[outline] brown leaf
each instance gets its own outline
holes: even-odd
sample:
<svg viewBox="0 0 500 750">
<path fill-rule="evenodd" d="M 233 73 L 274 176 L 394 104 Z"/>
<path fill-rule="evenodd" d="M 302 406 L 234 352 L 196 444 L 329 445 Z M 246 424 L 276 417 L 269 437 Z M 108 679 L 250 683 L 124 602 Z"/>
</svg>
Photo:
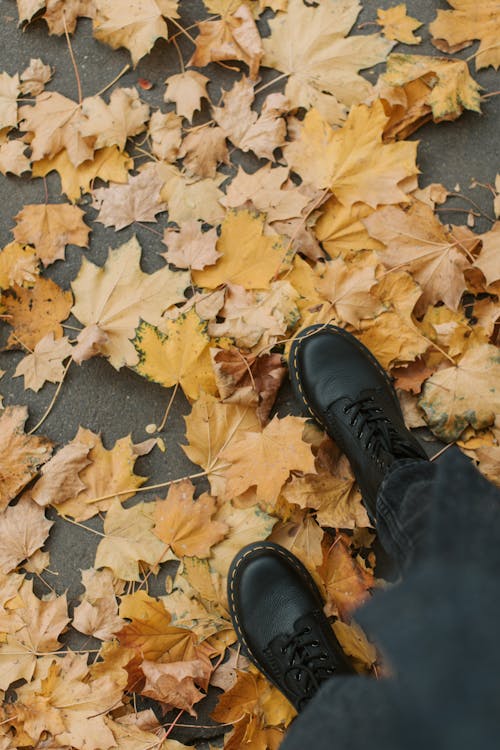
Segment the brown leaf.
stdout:
<svg viewBox="0 0 500 750">
<path fill-rule="evenodd" d="M 42 509 L 26 497 L 22 497 L 16 505 L 7 507 L 0 517 L 0 570 L 5 573 L 9 573 L 13 570 L 22 562 L 30 557 L 37 550 L 43 546 L 53 522 L 46 519 Z"/>
<path fill-rule="evenodd" d="M 331 309 L 335 311 L 340 318 L 357 327 L 363 319 L 372 318 L 383 309 L 382 304 L 370 291 L 376 283 L 375 271 L 376 262 L 372 254 L 365 257 L 356 258 L 348 263 L 339 257 L 325 263 L 325 269 L 315 287 L 322 297 L 330 302 Z"/>
<path fill-rule="evenodd" d="M 391 373 L 395 380 L 394 387 L 416 394 L 420 393 L 424 382 L 434 371 L 428 367 L 423 359 L 419 359 L 414 362 L 404 367 L 394 368 Z"/>
<path fill-rule="evenodd" d="M 153 154 L 160 159 L 165 161 L 172 162 L 178 158 L 182 139 L 182 118 L 170 112 L 165 114 L 159 111 L 155 111 L 151 117 L 149 124 L 148 133 L 151 140 L 151 149 Z"/>
<path fill-rule="evenodd" d="M 38 436 L 25 435 L 23 429 L 28 416 L 28 408 L 23 406 L 9 406 L 1 413 L 0 420 L 0 509 L 1 512 L 28 482 L 35 477 L 41 465 L 49 460 L 52 449 L 52 443 L 48 439 Z"/>
<path fill-rule="evenodd" d="M 78 104 L 57 92 L 45 92 L 37 96 L 35 106 L 26 105 L 20 108 L 19 114 L 21 119 L 20 129 L 34 135 L 31 144 L 33 161 L 54 157 L 65 148 L 70 161 L 75 168 L 88 160 L 92 159 L 94 152 L 94 139 L 83 137 L 80 129 L 85 120 Z"/>
<path fill-rule="evenodd" d="M 230 91 L 224 93 L 222 99 L 224 106 L 220 107 L 213 107 L 213 117 L 229 140 L 236 146 L 244 152 L 251 151 L 261 158 L 266 158 L 272 161 L 274 150 L 284 145 L 286 133 L 286 121 L 281 117 L 288 109 L 288 102 L 282 94 L 272 94 L 267 97 L 262 107 L 260 115 L 250 108 L 254 98 L 254 87 L 248 78 L 244 77 L 235 83 Z"/>
<path fill-rule="evenodd" d="M 373 574 L 369 573 L 365 568 L 361 566 L 353 556 L 343 537 L 339 535 L 332 546 L 325 549 L 323 564 L 317 569 L 324 582 L 327 594 L 327 601 L 325 607 L 325 611 L 327 615 L 339 614 L 341 618 L 349 620 L 352 612 L 364 603 L 370 596 L 370 590 L 374 584 Z"/>
<path fill-rule="evenodd" d="M 182 224 L 180 231 L 168 227 L 164 232 L 163 241 L 169 250 L 161 255 L 170 263 L 181 269 L 201 270 L 206 266 L 213 265 L 221 255 L 216 249 L 218 239 L 217 230 L 213 228 L 206 232 L 202 232 L 202 222 L 196 221 L 192 221 Z"/>
<path fill-rule="evenodd" d="M 45 0 L 46 9 L 43 17 L 49 28 L 49 34 L 63 35 L 66 29 L 70 34 L 75 31 L 78 18 L 81 17 L 93 18 L 95 13 L 94 0 Z"/>
<path fill-rule="evenodd" d="M 35 282 L 39 274 L 38 259 L 34 250 L 30 247 L 20 245 L 15 242 L 6 245 L 0 253 L 0 289 L 6 289 L 13 286 L 30 286 Z"/>
<path fill-rule="evenodd" d="M 286 376 L 286 372 L 281 355 L 277 354 L 264 354 L 258 357 L 248 357 L 243 355 L 236 349 L 225 350 L 212 347 L 210 351 L 218 389 L 222 400 L 227 403 L 236 403 L 255 407 L 262 426 L 266 424 L 280 387 Z"/>
<path fill-rule="evenodd" d="M 38 342 L 48 334 L 52 332 L 57 339 L 63 335 L 63 329 L 60 323 L 68 318 L 71 310 L 72 302 L 72 294 L 68 291 L 63 291 L 52 279 L 38 278 L 32 288 L 27 289 L 14 285 L 8 294 L 2 294 L 2 302 L 8 316 L 7 320 L 13 329 L 7 341 L 6 349 L 18 349 L 22 347 L 34 348 Z"/>
<path fill-rule="evenodd" d="M 500 222 L 496 222 L 492 229 L 480 236 L 482 243 L 482 249 L 474 265 L 480 269 L 484 275 L 488 285 L 500 279 Z"/>
<path fill-rule="evenodd" d="M 55 505 L 77 495 L 87 487 L 78 474 L 93 461 L 88 455 L 92 446 L 78 441 L 78 436 L 56 453 L 41 469 L 41 476 L 30 491 L 30 496 L 39 506 Z"/>
<path fill-rule="evenodd" d="M 113 576 L 110 570 L 105 569 L 101 571 L 92 568 L 82 571 L 82 582 L 85 588 L 85 593 L 81 599 L 81 603 L 75 608 L 72 623 L 74 628 L 80 632 L 105 641 L 112 640 L 115 634 L 125 625 L 125 621 L 118 615 L 118 606 L 113 585 Z"/>
<path fill-rule="evenodd" d="M 201 109 L 201 99 L 208 99 L 208 95 L 206 89 L 210 79 L 196 71 L 188 70 L 183 73 L 170 76 L 165 80 L 166 88 L 164 99 L 167 102 L 173 101 L 176 106 L 176 113 L 190 121 L 192 120 L 194 112 Z"/>
<path fill-rule="evenodd" d="M 201 34 L 195 39 L 196 49 L 188 65 L 202 68 L 212 62 L 228 60 L 241 60 L 249 66 L 250 79 L 257 80 L 262 53 L 262 42 L 256 24 L 247 6 L 242 3 L 235 12 L 225 15 L 222 19 L 213 21 L 202 21 L 198 25 Z"/>
<path fill-rule="evenodd" d="M 194 487 L 190 480 L 172 484 L 165 500 L 157 500 L 155 510 L 155 522 L 154 533 L 164 542 L 169 545 L 177 557 L 192 556 L 202 558 L 210 556 L 211 547 L 221 541 L 229 530 L 225 524 L 212 520 L 216 510 L 215 499 L 205 493 L 194 501 Z"/>
<path fill-rule="evenodd" d="M 29 66 L 22 72 L 20 77 L 21 83 L 21 90 L 22 94 L 30 94 L 36 96 L 43 92 L 46 83 L 50 81 L 54 72 L 49 65 L 44 64 L 42 60 L 38 58 L 31 58 Z"/>
<path fill-rule="evenodd" d="M 66 245 L 71 244 L 81 247 L 88 247 L 88 238 L 91 230 L 84 222 L 84 213 L 80 208 L 67 204 L 47 204 L 43 205 L 26 205 L 15 217 L 16 225 L 12 231 L 17 242 L 33 245 L 38 256 L 42 262 L 46 266 L 59 259 L 64 260 Z"/>
<path fill-rule="evenodd" d="M 225 496 L 226 498 L 241 494 L 250 487 L 257 486 L 257 500 L 266 503 L 274 503 L 277 499 L 281 489 L 291 472 L 295 470 L 310 473 L 315 473 L 314 458 L 309 445 L 302 440 L 304 420 L 298 417 L 288 416 L 280 419 L 276 416 L 261 432 L 248 432 L 229 447 L 222 451 L 221 459 L 231 465 L 222 472 L 227 481 Z"/>
<path fill-rule="evenodd" d="M 24 376 L 24 387 L 37 392 L 49 381 L 53 383 L 61 383 L 66 369 L 63 363 L 72 353 L 72 346 L 66 336 L 56 340 L 52 331 L 37 343 L 32 353 L 24 356 L 17 366 L 13 377 Z"/>
<path fill-rule="evenodd" d="M 192 706 L 205 697 L 205 693 L 200 692 L 196 685 L 206 690 L 212 669 L 210 660 L 195 659 L 178 662 L 161 663 L 146 661 L 141 662 L 141 668 L 146 678 L 146 683 L 140 692 L 144 695 L 165 704 L 165 710 L 176 708 L 186 711 L 193 717 L 198 716 Z"/>
<path fill-rule="evenodd" d="M 156 214 L 167 210 L 166 204 L 161 202 L 160 195 L 163 184 L 158 176 L 148 171 L 144 171 L 136 176 L 129 177 L 128 185 L 112 185 L 107 188 L 101 188 L 94 190 L 94 196 L 93 207 L 99 211 L 98 220 L 106 226 L 113 226 L 119 230 L 137 221 L 144 222 L 157 222 Z"/>
<path fill-rule="evenodd" d="M 108 104 L 99 96 L 90 97 L 83 100 L 81 109 L 85 118 L 79 125 L 80 132 L 85 137 L 91 137 L 95 139 L 94 148 L 99 149 L 104 147 L 117 145 L 120 150 L 124 149 L 128 137 L 137 135 L 146 129 L 146 122 L 149 118 L 149 106 L 140 100 L 137 90 L 133 88 L 118 88 L 113 90 Z"/>
<path fill-rule="evenodd" d="M 189 174 L 200 177 L 215 177 L 217 166 L 221 163 L 229 164 L 229 156 L 226 144 L 226 135 L 222 128 L 214 127 L 195 129 L 184 138 L 179 154 L 179 158 L 184 159 L 184 166 Z"/>
</svg>

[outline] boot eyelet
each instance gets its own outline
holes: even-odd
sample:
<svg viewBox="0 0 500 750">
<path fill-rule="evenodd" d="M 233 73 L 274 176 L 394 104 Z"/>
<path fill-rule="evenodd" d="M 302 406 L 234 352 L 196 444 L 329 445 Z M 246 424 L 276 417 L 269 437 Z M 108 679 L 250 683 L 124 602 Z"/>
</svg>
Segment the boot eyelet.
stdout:
<svg viewBox="0 0 500 750">
<path fill-rule="evenodd" d="M 313 640 L 310 645 L 315 648 L 319 647 L 320 646 L 320 642 L 317 640 Z"/>
</svg>

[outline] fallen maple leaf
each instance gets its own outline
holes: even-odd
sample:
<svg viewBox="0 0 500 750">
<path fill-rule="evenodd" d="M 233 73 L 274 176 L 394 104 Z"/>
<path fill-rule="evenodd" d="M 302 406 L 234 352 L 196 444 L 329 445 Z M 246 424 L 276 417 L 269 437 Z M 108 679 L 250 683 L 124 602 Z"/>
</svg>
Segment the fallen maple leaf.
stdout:
<svg viewBox="0 0 500 750">
<path fill-rule="evenodd" d="M 245 4 L 241 3 L 234 12 L 229 13 L 219 20 L 211 20 L 199 22 L 198 25 L 200 32 L 195 41 L 196 49 L 188 64 L 197 67 L 203 67 L 212 62 L 228 60 L 241 60 L 248 65 L 250 78 L 257 80 L 262 53 L 262 44 L 258 29 L 248 8 Z"/>
<path fill-rule="evenodd" d="M 321 210 L 321 214 L 314 228 L 315 235 L 332 258 L 340 254 L 344 256 L 353 251 L 382 249 L 382 244 L 370 236 L 362 221 L 374 211 L 370 206 L 358 202 L 349 207 L 345 207 L 334 198 L 330 197 Z"/>
<path fill-rule="evenodd" d="M 88 455 L 91 449 L 90 445 L 80 442 L 77 437 L 56 453 L 41 469 L 41 476 L 29 491 L 30 497 L 41 506 L 54 505 L 75 496 L 86 488 L 85 482 L 79 477 L 79 473 L 93 461 Z"/>
<path fill-rule="evenodd" d="M 146 661 L 141 662 L 141 668 L 146 678 L 145 686 L 140 690 L 142 694 L 166 705 L 166 710 L 177 708 L 187 712 L 194 717 L 198 717 L 192 706 L 205 697 L 205 693 L 200 691 L 196 686 L 197 684 L 206 691 L 212 668 L 210 660 L 195 659 L 178 662 L 162 663 Z"/>
<path fill-rule="evenodd" d="M 218 127 L 210 127 L 195 130 L 189 133 L 183 140 L 179 153 L 179 158 L 183 159 L 185 168 L 188 174 L 204 178 L 216 176 L 217 166 L 221 163 L 229 164 L 229 156 L 226 143 L 226 135 L 223 129 Z"/>
<path fill-rule="evenodd" d="M 342 319 L 358 328 L 362 319 L 372 318 L 383 309 L 383 305 L 369 292 L 376 282 L 375 272 L 376 264 L 371 254 L 366 257 L 357 258 L 349 263 L 346 262 L 340 257 L 326 263 L 324 272 L 317 282 L 316 287 L 319 294 L 330 303 L 331 309 L 336 311 L 337 315 Z"/>
<path fill-rule="evenodd" d="M 259 429 L 259 421 L 253 409 L 231 404 L 223 404 L 215 398 L 204 393 L 193 405 L 190 414 L 185 417 L 187 445 L 182 446 L 183 450 L 191 461 L 206 470 L 214 496 L 219 495 L 225 483 L 220 476 L 220 469 L 224 466 L 224 462 L 221 458 L 221 453 L 245 432 Z"/>
<path fill-rule="evenodd" d="M 0 517 L 0 568 L 4 573 L 8 573 L 15 569 L 20 563 L 27 559 L 43 546 L 53 523 L 45 518 L 44 510 L 27 498 L 23 496 L 14 507 L 7 507 Z"/>
<path fill-rule="evenodd" d="M 189 274 L 182 272 L 172 272 L 167 266 L 151 274 L 144 274 L 140 268 L 141 247 L 135 236 L 125 244 L 109 252 L 108 259 L 102 268 L 84 259 L 77 277 L 72 283 L 75 296 L 75 304 L 72 311 L 76 318 L 87 327 L 96 326 L 105 337 L 98 346 L 100 353 L 107 357 L 116 370 L 125 365 L 132 366 L 138 362 L 139 357 L 131 341 L 141 319 L 153 325 L 159 325 L 163 311 L 184 299 L 183 293 L 189 282 Z M 96 352 L 77 345 L 73 354 L 77 362 L 92 356 Z M 81 342 L 81 333 L 77 340 Z"/>
<path fill-rule="evenodd" d="M 474 265 L 479 268 L 484 275 L 488 286 L 500 278 L 500 222 L 496 222 L 491 230 L 481 235 L 482 248 L 478 258 L 475 261 Z"/>
<path fill-rule="evenodd" d="M 425 413 L 427 422 L 432 431 L 443 440 L 454 441 L 470 423 L 475 429 L 483 429 L 493 424 L 496 415 L 500 410 L 500 356 L 497 348 L 489 344 L 482 344 L 468 349 L 457 365 L 442 369 L 434 374 L 426 381 L 418 404 Z"/>
<path fill-rule="evenodd" d="M 85 118 L 79 125 L 80 133 L 86 137 L 91 137 L 95 139 L 94 145 L 95 149 L 116 145 L 120 150 L 124 149 L 128 137 L 134 136 L 146 130 L 146 122 L 149 118 L 149 106 L 140 100 L 137 90 L 133 88 L 118 88 L 113 90 L 108 104 L 99 96 L 90 97 L 83 100 L 81 110 Z"/>
<path fill-rule="evenodd" d="M 244 76 L 233 85 L 231 89 L 223 94 L 222 101 L 224 106 L 212 108 L 214 119 L 231 142 L 244 152 L 251 151 L 261 158 L 266 158 L 272 161 L 274 150 L 284 145 L 286 134 L 286 124 L 282 116 L 288 109 L 288 100 L 282 94 L 270 94 L 266 99 L 262 107 L 260 115 L 251 109 L 251 105 L 254 99 L 254 89 L 252 83 Z"/>
<path fill-rule="evenodd" d="M 263 65 L 277 69 L 287 75 L 285 95 L 289 100 L 292 108 L 315 107 L 329 123 L 336 124 L 344 119 L 348 108 L 363 101 L 370 94 L 371 84 L 359 74 L 359 70 L 383 62 L 393 45 L 378 34 L 346 37 L 362 8 L 356 0 L 347 0 L 341 4 L 326 2 L 317 7 L 304 4 L 301 0 L 289 0 L 287 13 L 276 17 L 269 22 L 271 36 L 263 40 L 264 52 Z"/>
<path fill-rule="evenodd" d="M 81 603 L 74 609 L 73 619 L 72 623 L 74 628 L 80 632 L 104 640 L 112 640 L 115 633 L 125 625 L 125 621 L 118 615 L 118 605 L 113 584 L 113 576 L 110 570 L 106 569 L 101 571 L 91 568 L 82 571 L 82 583 L 85 588 L 85 593 L 81 599 Z"/>
<path fill-rule="evenodd" d="M 142 502 L 128 509 L 123 508 L 119 500 L 109 503 L 109 508 L 104 523 L 104 537 L 99 544 L 96 552 L 95 563 L 96 568 L 103 567 L 111 569 L 116 577 L 126 581 L 140 581 L 140 575 L 139 562 L 146 563 L 150 566 L 156 566 L 162 561 L 167 550 L 167 546 L 154 535 L 152 530 L 154 525 L 154 506 Z"/>
<path fill-rule="evenodd" d="M 253 486 L 257 487 L 257 500 L 271 504 L 276 501 L 283 485 L 293 470 L 309 473 L 315 473 L 314 458 L 309 445 L 302 440 L 304 420 L 298 417 L 288 416 L 280 420 L 277 416 L 260 432 L 247 432 L 222 451 L 221 460 L 230 463 L 229 467 L 222 472 L 226 481 L 225 498 L 236 496 Z"/>
<path fill-rule="evenodd" d="M 223 180 L 223 176 L 219 176 L 216 180 L 210 179 L 200 179 L 194 182 L 180 172 L 175 166 L 164 163 L 158 163 L 148 168 L 157 170 L 164 181 L 164 185 L 161 194 L 161 198 L 168 203 L 169 220 L 181 226 L 186 222 L 194 220 L 201 220 L 208 224 L 215 225 L 220 223 L 224 216 L 224 211 L 219 202 L 223 195 L 218 186 Z"/>
<path fill-rule="evenodd" d="M 198 398 L 201 391 L 210 392 L 216 390 L 209 355 L 209 347 L 210 339 L 206 331 L 206 322 L 201 320 L 195 310 L 193 309 L 174 320 L 167 320 L 162 324 L 165 334 L 156 327 L 143 322 L 137 329 L 134 344 L 139 360 L 134 369 L 143 376 L 166 387 L 180 384 L 187 398 L 192 400 Z"/>
<path fill-rule="evenodd" d="M 382 28 L 384 36 L 388 39 L 397 41 L 406 44 L 418 44 L 422 41 L 421 37 L 415 36 L 414 31 L 420 27 L 422 23 L 416 19 L 407 15 L 407 6 L 403 3 L 386 10 L 382 9 L 377 9 L 377 22 Z"/>
<path fill-rule="evenodd" d="M 270 346 L 295 325 L 299 317 L 297 302 L 298 295 L 294 287 L 287 281 L 278 281 L 271 283 L 269 291 L 247 291 L 242 287 L 235 284 L 228 284 L 224 305 L 218 312 L 218 318 L 223 319 L 219 323 L 211 321 L 208 327 L 208 331 L 211 336 L 218 337 L 224 336 L 232 339 L 239 348 L 251 349 L 259 345 L 260 348 Z"/>
<path fill-rule="evenodd" d="M 213 265 L 221 255 L 216 249 L 218 238 L 217 230 L 213 228 L 206 232 L 202 232 L 202 222 L 192 221 L 182 225 L 180 231 L 168 227 L 164 232 L 163 241 L 169 250 L 161 255 L 167 260 L 178 268 L 185 269 L 202 270 L 205 266 Z"/>
<path fill-rule="evenodd" d="M 353 108 L 344 126 L 334 131 L 316 110 L 308 111 L 299 138 L 285 147 L 284 154 L 291 167 L 307 182 L 320 189 L 329 188 L 340 203 L 347 207 L 361 201 L 374 208 L 381 204 L 408 202 L 408 196 L 400 184 L 417 174 L 416 157 L 416 143 L 406 142 L 384 144 L 381 139 L 387 119 L 381 101 L 377 101 L 370 107 L 361 104 Z"/>
<path fill-rule="evenodd" d="M 56 92 L 44 92 L 37 97 L 34 106 L 26 105 L 20 108 L 20 129 L 33 135 L 31 142 L 32 160 L 37 161 L 46 157 L 53 158 L 61 151 L 65 149 L 72 166 L 77 167 L 87 160 L 92 159 L 94 152 L 94 139 L 83 137 L 80 129 L 85 121 L 78 103 Z"/>
<path fill-rule="evenodd" d="M 53 73 L 50 65 L 44 64 L 42 60 L 38 58 L 31 58 L 29 66 L 22 72 L 20 77 L 21 85 L 21 92 L 24 94 L 30 94 L 35 97 L 44 90 L 45 84 L 51 80 Z"/>
<path fill-rule="evenodd" d="M 0 419 L 0 509 L 1 512 L 29 481 L 35 477 L 39 469 L 50 457 L 52 450 L 52 443 L 47 438 L 24 434 L 24 425 L 28 417 L 28 408 L 23 406 L 10 406 L 3 410 Z"/>
<path fill-rule="evenodd" d="M 408 268 L 422 289 L 422 296 L 417 307 L 417 314 L 423 313 L 429 304 L 441 301 L 456 310 L 465 287 L 464 270 L 470 267 L 470 250 L 479 240 L 471 233 L 468 241 L 447 230 L 440 222 L 430 207 L 417 202 L 406 212 L 395 206 L 384 207 L 363 220 L 370 234 L 386 245 L 386 249 L 377 252 L 383 263 L 389 268 Z"/>
<path fill-rule="evenodd" d="M 24 385 L 25 389 L 29 388 L 36 392 L 40 390 L 48 380 L 53 383 L 61 383 L 66 369 L 63 363 L 72 353 L 72 346 L 67 338 L 54 339 L 54 334 L 51 332 L 38 341 L 32 353 L 27 355 L 18 363 L 13 377 L 24 376 Z"/>
<path fill-rule="evenodd" d="M 16 127 L 18 123 L 18 108 L 17 101 L 21 93 L 19 75 L 10 76 L 5 71 L 0 74 L 0 131 Z"/>
<path fill-rule="evenodd" d="M 46 7 L 43 17 L 48 26 L 50 34 L 63 35 L 66 31 L 71 34 L 75 31 L 77 23 L 79 17 L 93 18 L 95 13 L 94 0 L 46 0 L 40 4 Z M 40 5 L 39 0 L 34 0 L 39 7 Z"/>
<path fill-rule="evenodd" d="M 353 620 L 348 624 L 336 619 L 333 625 L 333 629 L 345 654 L 350 657 L 355 661 L 356 666 L 360 667 L 362 672 L 370 672 L 377 661 L 378 657 L 376 648 L 367 638 L 364 632 L 357 623 Z"/>
<path fill-rule="evenodd" d="M 424 97 L 425 105 L 431 108 L 434 121 L 453 120 L 460 116 L 465 108 L 480 113 L 480 87 L 470 74 L 467 62 L 456 58 L 447 58 L 418 55 L 391 54 L 387 61 L 387 70 L 380 80 L 384 84 L 394 87 L 404 87 L 411 82 L 422 81 L 428 89 L 428 93 Z M 412 109 L 416 108 L 416 104 L 412 102 Z"/>
<path fill-rule="evenodd" d="M 479 5 L 472 4 L 469 0 L 453 0 L 449 3 L 455 10 L 438 10 L 436 19 L 430 24 L 429 29 L 432 35 L 434 45 L 446 52 L 453 52 L 468 46 L 476 39 L 480 40 L 479 48 L 475 56 L 477 69 L 492 65 L 496 70 L 500 65 L 500 49 L 498 42 L 500 31 L 500 19 L 498 13 L 498 5 L 496 0 L 485 0 Z"/>
<path fill-rule="evenodd" d="M 148 133 L 151 140 L 151 149 L 153 154 L 160 159 L 170 162 L 177 160 L 182 140 L 182 118 L 171 112 L 165 114 L 159 111 L 155 111 L 151 117 L 149 124 Z"/>
<path fill-rule="evenodd" d="M 315 575 L 316 567 L 320 565 L 323 557 L 322 548 L 322 541 L 325 533 L 312 515 L 308 511 L 296 509 L 291 514 L 289 519 L 276 525 L 269 539 L 288 549 L 302 561 L 313 575 Z"/>
<path fill-rule="evenodd" d="M 237 349 L 224 350 L 213 347 L 211 351 L 212 363 L 215 375 L 217 387 L 222 400 L 227 403 L 236 403 L 255 407 L 257 415 L 262 425 L 267 424 L 270 412 L 273 406 L 280 387 L 286 376 L 286 369 L 280 354 L 263 354 L 257 357 L 251 356 L 245 356 Z"/>
<path fill-rule="evenodd" d="M 35 251 L 45 267 L 57 260 L 64 260 L 66 245 L 71 244 L 81 247 L 88 247 L 88 238 L 91 230 L 84 222 L 84 213 L 79 207 L 66 204 L 50 204 L 38 205 L 26 205 L 15 217 L 16 225 L 13 230 L 14 237 L 18 242 L 34 246 Z"/>
<path fill-rule="evenodd" d="M 35 163 L 33 167 L 33 177 L 44 177 L 55 169 L 60 175 L 62 190 L 72 202 L 79 199 L 82 192 L 87 193 L 91 191 L 91 186 L 96 178 L 117 183 L 127 183 L 129 171 L 133 167 L 133 162 L 127 154 L 122 152 L 116 147 L 109 147 L 96 151 L 93 159 L 85 162 L 76 167 L 72 163 L 65 148 L 52 159 L 44 159 Z"/>
<path fill-rule="evenodd" d="M 194 556 L 202 558 L 210 556 L 210 548 L 222 540 L 228 529 L 226 525 L 211 519 L 216 511 L 215 499 L 205 493 L 194 501 L 194 485 L 187 480 L 172 485 L 165 500 L 156 502 L 154 532 L 165 544 L 169 545 L 177 557 Z"/>
<path fill-rule="evenodd" d="M 135 222 L 155 222 L 157 213 L 168 210 L 166 204 L 161 202 L 160 195 L 163 184 L 159 176 L 147 170 L 135 176 L 130 176 L 127 185 L 111 185 L 106 188 L 100 188 L 94 191 L 93 207 L 99 211 L 98 220 L 106 226 L 114 226 L 118 231 Z"/>
<path fill-rule="evenodd" d="M 0 145 L 0 173 L 5 174 L 10 173 L 19 176 L 32 168 L 30 160 L 26 157 L 25 152 L 27 145 L 20 141 L 16 140 L 11 140 Z"/>
<path fill-rule="evenodd" d="M 94 22 L 94 34 L 97 39 L 109 45 L 114 49 L 125 46 L 130 52 L 134 66 L 150 51 L 158 38 L 168 39 L 168 29 L 164 17 L 178 19 L 177 9 L 179 0 L 136 0 L 125 8 L 113 0 L 94 0 L 96 11 Z"/>
<path fill-rule="evenodd" d="M 343 619 L 349 620 L 353 611 L 363 604 L 370 596 L 370 590 L 374 585 L 373 574 L 364 567 L 353 557 L 350 549 L 342 536 L 338 536 L 334 544 L 325 549 L 324 559 L 318 571 L 324 582 L 327 594 L 327 601 L 325 607 L 325 612 L 328 616 L 338 614 Z"/>
<path fill-rule="evenodd" d="M 108 450 L 103 446 L 100 436 L 81 426 L 73 442 L 77 456 L 65 454 L 61 459 L 61 464 L 65 465 L 69 476 L 65 492 L 72 492 L 74 486 L 78 490 L 83 482 L 83 488 L 73 494 L 66 494 L 57 500 L 57 511 L 64 516 L 69 515 L 80 521 L 87 520 L 102 511 L 106 511 L 116 502 L 123 502 L 134 495 L 136 489 L 143 485 L 147 478 L 134 473 L 134 464 L 139 456 L 147 454 L 155 444 L 155 440 L 149 440 L 144 443 L 134 444 L 129 436 L 117 440 L 113 447 Z M 82 467 L 78 458 L 80 444 L 88 448 L 88 465 Z M 45 487 L 41 492 L 42 497 L 53 498 L 48 476 Z M 60 465 L 58 465 L 55 478 L 57 483 Z M 35 485 L 35 497 L 38 490 Z M 74 476 L 69 475 L 70 470 Z"/>
<path fill-rule="evenodd" d="M 269 237 L 264 235 L 264 215 L 254 214 L 246 210 L 228 212 L 221 229 L 221 235 L 217 244 L 217 250 L 223 255 L 214 266 L 193 273 L 193 280 L 198 286 L 213 289 L 220 285 L 229 283 L 241 285 L 247 289 L 268 289 L 272 278 L 278 275 L 285 258 L 285 249 L 279 236 Z"/>
<path fill-rule="evenodd" d="M 12 242 L 5 246 L 0 253 L 0 289 L 7 289 L 13 286 L 30 286 L 35 282 L 39 274 L 38 261 L 37 255 L 31 247 Z"/>
<path fill-rule="evenodd" d="M 173 101 L 176 106 L 176 113 L 190 121 L 192 120 L 194 112 L 201 109 L 201 99 L 208 99 L 208 95 L 206 89 L 210 79 L 196 71 L 188 70 L 183 73 L 170 76 L 165 80 L 166 88 L 164 99 L 167 102 Z"/>
<path fill-rule="evenodd" d="M 27 289 L 16 285 L 12 286 L 7 294 L 2 294 L 1 300 L 6 312 L 8 322 L 14 329 L 9 336 L 6 348 L 11 349 L 17 349 L 23 347 L 33 350 L 37 343 L 49 333 L 53 333 L 55 338 L 60 338 L 63 334 L 63 329 L 60 323 L 69 317 L 72 303 L 72 292 L 62 290 L 55 282 L 50 279 L 39 277 L 32 288 Z"/>
<path fill-rule="evenodd" d="M 310 199 L 308 195 L 295 186 L 289 179 L 289 170 L 283 166 L 272 169 L 270 165 L 266 165 L 252 174 L 247 174 L 240 165 L 238 172 L 229 185 L 222 203 L 226 208 L 239 208 L 250 202 L 257 211 L 267 214 L 268 222 L 281 221 L 300 216 Z"/>
<path fill-rule="evenodd" d="M 216 520 L 227 525 L 228 529 L 226 537 L 212 548 L 209 564 L 211 570 L 215 570 L 224 578 L 228 575 L 229 567 L 236 554 L 246 545 L 254 541 L 260 541 L 268 538 L 276 522 L 276 518 L 265 512 L 257 505 L 247 508 L 237 508 L 229 501 L 220 505 Z"/>
</svg>

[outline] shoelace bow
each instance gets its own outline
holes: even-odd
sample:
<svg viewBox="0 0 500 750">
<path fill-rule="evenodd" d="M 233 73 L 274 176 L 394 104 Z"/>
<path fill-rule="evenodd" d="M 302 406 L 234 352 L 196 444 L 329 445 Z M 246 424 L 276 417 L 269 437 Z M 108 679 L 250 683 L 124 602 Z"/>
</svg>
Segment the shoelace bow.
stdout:
<svg viewBox="0 0 500 750">
<path fill-rule="evenodd" d="M 309 625 L 290 636 L 281 646 L 281 653 L 287 656 L 289 665 L 284 674 L 284 679 L 291 692 L 297 696 L 300 709 L 315 693 L 323 681 L 329 678 L 334 672 L 333 668 L 324 666 L 328 659 L 328 654 L 322 649 L 319 641 L 315 637 L 306 638 L 305 636 L 311 635 L 312 629 Z"/>
<path fill-rule="evenodd" d="M 382 409 L 376 403 L 373 396 L 364 396 L 350 402 L 344 409 L 344 413 L 350 415 L 350 422 L 352 426 L 357 426 L 359 439 L 364 434 L 367 447 L 371 446 L 377 459 L 380 459 L 383 450 L 397 457 L 415 457 L 415 448 L 396 431 L 390 421 L 386 418 Z"/>
</svg>

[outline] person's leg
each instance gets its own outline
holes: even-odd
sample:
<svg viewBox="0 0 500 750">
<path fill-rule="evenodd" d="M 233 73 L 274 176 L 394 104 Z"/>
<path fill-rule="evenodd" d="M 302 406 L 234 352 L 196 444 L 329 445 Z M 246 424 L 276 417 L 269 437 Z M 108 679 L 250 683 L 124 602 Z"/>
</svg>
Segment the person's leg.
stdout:
<svg viewBox="0 0 500 750">
<path fill-rule="evenodd" d="M 497 629 L 500 613 L 498 574 L 500 559 L 500 491 L 484 479 L 466 457 L 453 449 L 434 463 L 403 461 L 394 465 L 382 484 L 377 499 L 377 528 L 384 544 L 406 570 L 402 583 L 383 593 L 378 593 L 355 616 L 386 655 L 394 679 L 376 680 L 340 677 L 328 681 L 294 722 L 282 746 L 284 750 L 300 750 L 308 742 L 318 750 L 370 748 L 418 748 L 459 750 L 480 744 L 484 747 L 495 747 L 500 729 L 497 677 L 500 670 L 500 646 Z"/>
</svg>

